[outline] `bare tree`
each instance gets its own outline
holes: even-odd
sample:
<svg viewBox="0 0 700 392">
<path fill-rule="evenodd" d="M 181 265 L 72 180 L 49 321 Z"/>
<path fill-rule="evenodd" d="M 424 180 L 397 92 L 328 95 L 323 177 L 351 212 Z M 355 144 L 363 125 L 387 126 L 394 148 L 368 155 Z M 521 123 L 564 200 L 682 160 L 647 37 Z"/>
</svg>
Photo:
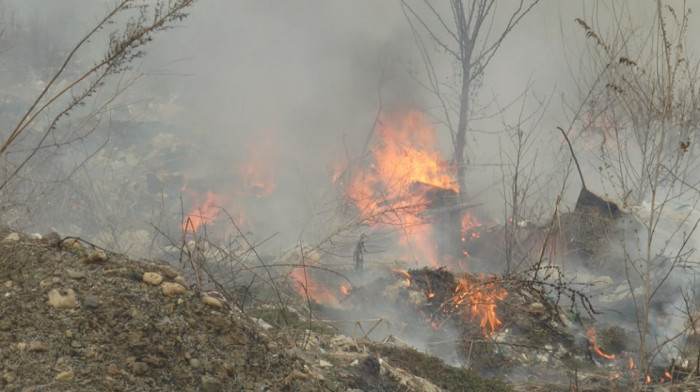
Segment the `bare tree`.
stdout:
<svg viewBox="0 0 700 392">
<path fill-rule="evenodd" d="M 590 62 L 598 76 L 584 105 L 590 109 L 578 119 L 583 133 L 592 140 L 597 140 L 601 164 L 600 169 L 603 185 L 612 189 L 614 196 L 626 210 L 633 212 L 642 228 L 620 239 L 624 254 L 624 266 L 636 313 L 637 332 L 640 340 L 639 364 L 641 369 L 648 372 L 654 359 L 673 338 L 652 339 L 653 301 L 658 301 L 664 290 L 677 290 L 668 286 L 674 273 L 696 273 L 698 265 L 694 252 L 697 239 L 694 235 L 700 221 L 697 209 L 700 198 L 700 178 L 695 174 L 700 163 L 697 152 L 698 132 L 700 128 L 700 99 L 698 88 L 700 63 L 692 61 L 686 45 L 687 29 L 690 10 L 684 2 L 679 10 L 659 0 L 655 3 L 653 25 L 644 31 L 630 24 L 634 20 L 629 2 L 619 7 L 612 5 L 614 19 L 610 34 L 605 34 L 590 26 L 599 26 L 598 20 L 587 22 L 581 19 L 575 20 L 583 29 L 596 54 Z M 677 292 L 674 297 L 683 298 L 683 293 Z"/>
<path fill-rule="evenodd" d="M 152 41 L 156 33 L 169 29 L 187 16 L 186 9 L 194 4 L 195 0 L 163 0 L 147 3 L 130 0 L 120 0 L 110 7 L 107 12 L 69 51 L 49 80 L 44 84 L 15 124 L 8 129 L 0 131 L 0 158 L 2 162 L 0 182 L 0 201 L 5 205 L 8 201 L 9 188 L 19 187 L 21 183 L 30 183 L 24 190 L 30 193 L 36 191 L 36 184 L 32 184 L 33 174 L 39 166 L 48 164 L 50 156 L 61 155 L 58 150 L 92 135 L 116 98 L 136 81 L 139 75 L 126 76 L 126 72 L 132 68 L 136 60 L 144 56 L 146 45 Z M 88 152 L 84 161 L 75 163 L 73 168 L 62 172 L 56 171 L 59 176 L 54 181 L 68 178 L 85 163 L 94 152 Z M 90 60 L 91 46 L 106 40 L 106 46 L 101 57 L 94 60 Z M 68 124 L 66 120 L 77 111 L 82 115 L 75 123 Z M 113 90 L 103 92 L 112 81 Z"/>
<path fill-rule="evenodd" d="M 522 19 L 538 4 L 540 0 L 512 2 L 507 2 L 512 11 L 505 12 L 509 17 L 499 26 L 496 22 L 496 0 L 451 0 L 448 12 L 439 9 L 437 5 L 427 0 L 415 5 L 406 0 L 401 0 L 404 12 L 413 30 L 427 70 L 429 89 L 434 93 L 441 104 L 444 120 L 451 132 L 453 147 L 453 162 L 457 169 L 460 197 L 463 201 L 466 190 L 467 134 L 469 127 L 472 105 L 480 80 L 489 64 L 505 39 Z M 425 35 L 452 59 L 456 65 L 454 86 L 444 83 L 428 54 L 424 37 Z"/>
</svg>

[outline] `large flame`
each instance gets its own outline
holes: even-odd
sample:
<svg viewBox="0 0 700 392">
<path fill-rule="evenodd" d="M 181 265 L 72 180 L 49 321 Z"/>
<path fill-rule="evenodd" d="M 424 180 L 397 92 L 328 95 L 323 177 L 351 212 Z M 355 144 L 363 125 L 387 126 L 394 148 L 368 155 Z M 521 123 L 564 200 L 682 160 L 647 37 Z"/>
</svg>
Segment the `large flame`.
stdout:
<svg viewBox="0 0 700 392">
<path fill-rule="evenodd" d="M 369 223 L 396 226 L 400 234 L 400 244 L 407 250 L 404 259 L 426 261 L 435 266 L 439 265 L 430 226 L 425 224 L 425 218 L 420 216 L 420 212 L 425 211 L 431 201 L 428 193 L 437 189 L 459 191 L 455 179 L 455 170 L 437 149 L 437 138 L 434 128 L 419 111 L 410 111 L 404 114 L 394 116 L 382 115 L 375 131 L 378 138 L 378 145 L 372 151 L 373 164 L 367 169 L 359 172 L 352 178 L 346 191 L 347 197 L 355 202 L 363 216 Z"/>
</svg>

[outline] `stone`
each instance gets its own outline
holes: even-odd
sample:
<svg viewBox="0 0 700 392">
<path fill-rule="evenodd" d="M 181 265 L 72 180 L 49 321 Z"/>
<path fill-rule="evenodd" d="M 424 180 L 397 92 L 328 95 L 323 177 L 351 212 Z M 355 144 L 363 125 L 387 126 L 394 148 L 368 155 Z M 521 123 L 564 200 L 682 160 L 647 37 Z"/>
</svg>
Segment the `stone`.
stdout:
<svg viewBox="0 0 700 392">
<path fill-rule="evenodd" d="M 6 243 L 9 242 L 15 242 L 20 240 L 20 236 L 18 233 L 14 232 L 6 236 L 6 237 L 1 241 Z"/>
<path fill-rule="evenodd" d="M 537 310 L 539 311 L 544 310 L 544 306 L 543 304 L 538 302 L 533 302 L 535 303 L 531 303 L 530 308 L 533 310 Z"/>
<path fill-rule="evenodd" d="M 47 346 L 42 342 L 38 340 L 31 340 L 28 346 L 28 350 L 31 352 L 44 352 L 48 350 Z"/>
<path fill-rule="evenodd" d="M 170 297 L 175 297 L 185 293 L 186 291 L 185 287 L 178 283 L 170 282 L 166 282 L 162 284 L 162 290 L 164 295 Z"/>
<path fill-rule="evenodd" d="M 186 287 L 188 286 L 186 281 L 184 277 L 180 275 L 179 275 L 174 278 L 173 279 L 174 282 L 178 283 L 184 287 Z"/>
<path fill-rule="evenodd" d="M 18 344 L 17 342 L 17 347 L 20 351 L 24 351 L 27 347 L 27 344 L 23 342 L 19 342 Z"/>
<path fill-rule="evenodd" d="M 206 295 L 205 294 L 202 298 L 202 302 L 207 305 L 216 309 L 222 309 L 223 307 L 222 303 L 216 298 Z"/>
<path fill-rule="evenodd" d="M 163 279 L 162 275 L 152 272 L 144 272 L 142 280 L 147 283 L 155 286 L 159 285 L 162 283 Z"/>
<path fill-rule="evenodd" d="M 112 363 L 111 362 L 108 366 L 107 371 L 109 374 L 114 375 L 115 375 L 119 373 L 119 370 L 116 364 Z"/>
<path fill-rule="evenodd" d="M 195 358 L 191 358 L 189 361 L 191 367 L 195 368 L 199 368 L 201 366 L 201 362 L 199 359 Z"/>
<path fill-rule="evenodd" d="M 321 359 L 320 361 L 319 359 L 319 364 L 318 366 L 322 368 L 329 368 L 333 366 L 330 362 L 326 361 Z"/>
<path fill-rule="evenodd" d="M 85 278 L 87 272 L 83 271 L 71 270 L 67 270 L 67 273 L 70 278 L 75 279 L 80 279 Z"/>
<path fill-rule="evenodd" d="M 148 364 L 144 362 L 138 361 L 136 361 L 131 363 L 131 367 L 134 374 L 138 375 L 142 375 L 147 373 L 148 369 Z"/>
<path fill-rule="evenodd" d="M 84 305 L 88 308 L 95 308 L 99 307 L 99 297 L 98 297 L 94 295 L 87 295 L 84 300 Z"/>
<path fill-rule="evenodd" d="M 71 289 L 68 289 L 65 295 L 62 295 L 57 289 L 51 289 L 48 294 L 48 303 L 52 306 L 56 308 L 63 309 L 71 309 L 76 307 L 77 303 L 75 292 Z"/>
<path fill-rule="evenodd" d="M 107 255 L 105 251 L 101 250 L 97 250 L 92 252 L 88 255 L 87 261 L 90 262 L 102 262 L 106 260 L 107 260 Z"/>
<path fill-rule="evenodd" d="M 62 242 L 63 247 L 69 249 L 82 249 L 83 247 L 81 243 L 77 239 L 73 238 L 69 238 Z"/>
<path fill-rule="evenodd" d="M 158 268 L 160 271 L 166 278 L 170 279 L 174 279 L 180 274 L 171 267 L 167 265 L 158 265 Z"/>
<path fill-rule="evenodd" d="M 56 381 L 72 381 L 74 378 L 74 372 L 70 369 L 59 373 L 55 378 Z"/>
<path fill-rule="evenodd" d="M 221 383 L 219 379 L 210 375 L 204 375 L 201 380 L 202 387 L 202 391 L 209 392 L 217 392 L 221 391 L 222 387 Z"/>
</svg>

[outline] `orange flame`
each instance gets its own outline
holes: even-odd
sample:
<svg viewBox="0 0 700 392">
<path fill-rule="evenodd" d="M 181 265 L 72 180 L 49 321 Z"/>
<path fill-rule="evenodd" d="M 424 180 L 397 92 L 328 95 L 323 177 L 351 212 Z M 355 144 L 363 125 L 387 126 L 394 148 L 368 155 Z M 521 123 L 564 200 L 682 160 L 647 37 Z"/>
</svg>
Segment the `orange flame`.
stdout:
<svg viewBox="0 0 700 392">
<path fill-rule="evenodd" d="M 592 345 L 592 350 L 600 356 L 609 359 L 614 359 L 616 355 L 612 354 L 608 355 L 603 352 L 598 348 L 596 332 L 594 327 L 591 327 L 588 331 L 587 333 L 589 340 Z"/>
<path fill-rule="evenodd" d="M 334 293 L 333 293 L 324 286 L 317 283 L 308 273 L 308 269 L 306 275 L 303 268 L 294 268 L 290 275 L 293 280 L 297 282 L 297 286 L 296 289 L 300 296 L 304 297 L 326 306 L 339 307 L 339 302 Z"/>
<path fill-rule="evenodd" d="M 464 307 L 471 321 L 478 319 L 482 329 L 487 336 L 497 330 L 502 324 L 495 312 L 497 302 L 502 300 L 507 296 L 508 292 L 495 281 L 491 281 L 483 282 L 483 279 L 476 280 L 468 275 L 465 274 L 460 280 L 455 291 L 457 295 L 452 301 L 454 308 Z"/>
<path fill-rule="evenodd" d="M 405 278 L 405 279 L 407 286 L 410 286 L 411 283 L 411 279 L 410 274 L 406 271 L 401 269 L 395 268 L 392 267 L 391 270 L 393 272 Z"/>
<path fill-rule="evenodd" d="M 270 129 L 263 129 L 252 134 L 246 146 L 247 152 L 247 159 L 237 165 L 238 171 L 242 179 L 242 187 L 244 192 L 257 198 L 263 198 L 269 196 L 275 191 L 276 187 L 274 179 L 274 160 L 270 158 L 273 157 L 278 153 L 279 148 L 277 138 Z"/>
<path fill-rule="evenodd" d="M 458 193 L 455 177 L 455 168 L 447 162 L 441 153 L 436 149 L 437 139 L 434 127 L 427 121 L 422 113 L 414 110 L 398 116 L 383 115 L 375 130 L 379 140 L 378 146 L 372 151 L 373 163 L 370 168 L 356 173 L 351 180 L 346 190 L 346 196 L 355 203 L 363 217 L 371 223 L 399 227 L 401 234 L 399 243 L 407 252 L 403 259 L 424 260 L 435 266 L 439 264 L 431 230 L 419 213 L 426 210 L 430 203 L 429 192 L 437 190 L 451 190 Z"/>
<path fill-rule="evenodd" d="M 666 377 L 670 380 L 672 379 L 672 378 L 671 374 L 667 371 L 664 372 L 666 373 L 664 373 Z"/>
<path fill-rule="evenodd" d="M 194 204 L 195 206 L 184 219 L 182 225 L 182 230 L 191 230 L 195 233 L 200 226 L 213 222 L 219 214 L 224 203 L 224 198 L 210 191 L 207 191 L 205 200 L 203 200 L 196 191 L 190 191 L 195 201 Z M 188 226 L 188 219 L 192 223 Z"/>
<path fill-rule="evenodd" d="M 651 382 L 651 378 L 650 375 L 646 375 L 646 383 L 650 383 Z"/>
<path fill-rule="evenodd" d="M 344 285 L 340 285 L 340 291 L 345 295 L 349 295 L 350 291 L 350 289 Z"/>
<path fill-rule="evenodd" d="M 629 360 L 629 368 L 631 371 L 634 367 L 634 362 L 632 357 L 630 357 Z"/>
</svg>

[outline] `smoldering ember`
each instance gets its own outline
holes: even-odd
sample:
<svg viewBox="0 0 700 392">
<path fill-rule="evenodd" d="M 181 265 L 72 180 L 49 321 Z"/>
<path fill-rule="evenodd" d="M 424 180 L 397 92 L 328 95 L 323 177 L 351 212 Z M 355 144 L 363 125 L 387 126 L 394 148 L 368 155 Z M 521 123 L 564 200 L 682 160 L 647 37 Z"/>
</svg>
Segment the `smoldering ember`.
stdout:
<svg viewBox="0 0 700 392">
<path fill-rule="evenodd" d="M 699 231 L 700 100 L 698 92 L 697 19 L 685 2 L 654 0 L 642 3 L 598 0 L 563 9 L 553 0 L 498 2 L 487 0 L 431 2 L 418 0 L 337 2 L 140 1 L 46 3 L 39 0 L 0 0 L 0 337 L 0 386 L 7 391 L 117 390 L 466 391 L 700 391 Z"/>
</svg>

